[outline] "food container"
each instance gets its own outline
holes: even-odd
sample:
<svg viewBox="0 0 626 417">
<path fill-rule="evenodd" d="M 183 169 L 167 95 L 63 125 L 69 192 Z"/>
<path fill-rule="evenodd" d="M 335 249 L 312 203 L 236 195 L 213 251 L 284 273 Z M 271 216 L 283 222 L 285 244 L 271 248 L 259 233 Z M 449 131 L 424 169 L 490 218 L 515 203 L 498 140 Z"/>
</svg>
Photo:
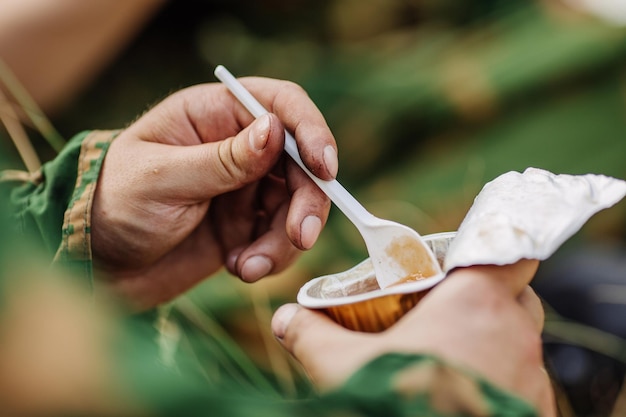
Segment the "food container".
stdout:
<svg viewBox="0 0 626 417">
<path fill-rule="evenodd" d="M 322 310 L 338 323 L 351 330 L 370 332 L 379 332 L 391 326 L 413 307 L 426 295 L 428 291 L 445 277 L 444 273 L 415 281 L 403 282 L 381 289 L 377 283 L 372 262 L 368 258 L 352 268 L 343 272 L 322 276 L 311 280 L 300 289 L 297 300 L 304 307 Z M 449 245 L 455 237 L 456 232 L 447 232 L 423 236 L 424 241 L 433 251 L 440 265 L 443 265 L 443 261 Z"/>
<path fill-rule="evenodd" d="M 612 206 L 626 196 L 626 181 L 597 174 L 576 175 L 556 174 L 536 168 L 528 168 L 522 173 L 512 171 L 501 175 L 484 186 L 456 232 L 434 234 L 422 237 L 434 252 L 443 270 L 448 271 L 458 267 L 477 265 L 508 265 L 523 259 L 546 260 L 595 213 Z M 305 307 L 323 310 L 333 319 L 349 329 L 370 332 L 382 331 L 392 325 L 421 300 L 431 288 L 444 279 L 445 273 L 416 281 L 396 284 L 381 289 L 377 283 L 371 261 L 367 259 L 347 271 L 314 279 L 303 286 L 298 295 L 298 302 Z"/>
</svg>

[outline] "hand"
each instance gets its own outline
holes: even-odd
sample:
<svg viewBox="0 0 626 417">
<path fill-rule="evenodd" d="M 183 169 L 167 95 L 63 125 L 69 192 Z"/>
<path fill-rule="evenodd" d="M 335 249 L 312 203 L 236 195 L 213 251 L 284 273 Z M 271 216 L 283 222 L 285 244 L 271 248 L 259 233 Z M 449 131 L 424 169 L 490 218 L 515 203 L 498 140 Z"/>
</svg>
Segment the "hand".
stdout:
<svg viewBox="0 0 626 417">
<path fill-rule="evenodd" d="M 314 382 L 324 389 L 337 387 L 359 368 L 377 356 L 387 352 L 426 353 L 432 354 L 450 363 L 476 372 L 496 385 L 518 395 L 537 407 L 542 415 L 555 416 L 554 400 L 548 376 L 543 367 L 540 333 L 543 325 L 543 310 L 539 299 L 527 285 L 536 271 L 537 261 L 523 261 L 506 267 L 479 266 L 455 271 L 425 297 L 418 305 L 387 331 L 375 334 L 352 332 L 341 327 L 322 314 L 294 305 L 283 306 L 275 314 L 272 323 L 273 332 L 285 347 L 303 366 Z"/>
<path fill-rule="evenodd" d="M 173 298 L 224 266 L 232 273 L 249 282 L 282 270 L 292 263 L 300 252 L 312 247 L 326 221 L 330 206 L 329 200 L 294 162 L 283 156 L 284 127 L 294 134 L 303 160 L 312 173 L 327 181 L 335 177 L 338 164 L 334 139 L 322 115 L 301 88 L 290 82 L 259 78 L 243 78 L 242 82 L 272 114 L 255 120 L 221 84 L 199 85 L 173 94 L 126 129 L 113 142 L 106 156 L 97 188 L 92 211 L 92 244 L 95 268 L 106 272 L 105 286 L 126 299 L 137 309 L 148 308 Z"/>
</svg>

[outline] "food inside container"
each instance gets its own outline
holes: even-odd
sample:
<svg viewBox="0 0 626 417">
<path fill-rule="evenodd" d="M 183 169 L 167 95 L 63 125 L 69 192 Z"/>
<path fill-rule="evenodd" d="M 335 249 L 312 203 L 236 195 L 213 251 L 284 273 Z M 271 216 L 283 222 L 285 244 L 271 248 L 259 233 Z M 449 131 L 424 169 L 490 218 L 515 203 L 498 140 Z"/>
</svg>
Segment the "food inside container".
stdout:
<svg viewBox="0 0 626 417">
<path fill-rule="evenodd" d="M 445 277 L 444 273 L 429 277 L 416 280 L 409 280 L 381 289 L 376 279 L 372 263 L 368 258 L 349 270 L 316 278 L 310 281 L 302 287 L 298 295 L 298 302 L 302 305 L 309 308 L 321 309 L 337 322 L 352 330 L 371 332 L 382 331 L 397 321 L 400 317 L 414 306 L 428 291 Z M 423 239 L 434 253 L 440 265 L 442 265 L 448 247 L 454 238 L 456 232 L 448 232 L 424 236 Z"/>
</svg>

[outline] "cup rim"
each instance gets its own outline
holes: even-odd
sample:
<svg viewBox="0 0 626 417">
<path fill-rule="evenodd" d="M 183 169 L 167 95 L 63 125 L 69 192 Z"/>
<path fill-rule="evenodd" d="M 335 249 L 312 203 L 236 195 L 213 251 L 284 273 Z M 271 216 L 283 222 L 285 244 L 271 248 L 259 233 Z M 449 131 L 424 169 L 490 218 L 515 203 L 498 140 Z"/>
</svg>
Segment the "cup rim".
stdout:
<svg viewBox="0 0 626 417">
<path fill-rule="evenodd" d="M 357 303 L 363 301 L 395 294 L 403 294 L 419 292 L 431 288 L 444 279 L 447 274 L 445 271 L 439 274 L 413 282 L 408 282 L 401 285 L 395 285 L 385 288 L 358 294 L 332 298 L 319 298 L 308 295 L 309 289 L 320 281 L 340 274 L 348 274 L 370 262 L 369 257 L 347 270 L 331 274 L 324 275 L 313 279 L 304 284 L 300 289 L 297 296 L 297 302 L 304 307 L 317 309 Z M 457 232 L 442 232 L 423 236 L 421 237 L 426 241 L 449 238 L 455 236 Z M 374 270 L 372 265 L 371 271 L 367 272 L 364 279 L 366 279 L 374 276 Z"/>
</svg>

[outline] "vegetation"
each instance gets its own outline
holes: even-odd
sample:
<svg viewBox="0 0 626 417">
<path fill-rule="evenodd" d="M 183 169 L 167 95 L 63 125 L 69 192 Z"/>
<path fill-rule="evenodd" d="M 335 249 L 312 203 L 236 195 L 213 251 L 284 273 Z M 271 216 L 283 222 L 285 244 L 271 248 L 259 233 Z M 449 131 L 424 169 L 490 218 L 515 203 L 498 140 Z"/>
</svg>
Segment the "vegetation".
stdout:
<svg viewBox="0 0 626 417">
<path fill-rule="evenodd" d="M 236 2 L 173 1 L 115 64 L 71 106 L 47 123 L 3 67 L 0 75 L 22 110 L 23 133 L 2 118 L 8 134 L 22 150 L 28 137 L 43 160 L 50 158 L 59 147 L 59 138 L 90 128 L 119 128 L 171 90 L 199 82 L 212 81 L 212 65 L 223 64 L 237 75 L 258 75 L 289 79 L 302 84 L 325 115 L 339 143 L 340 179 L 374 214 L 404 223 L 424 234 L 455 230 L 483 184 L 504 172 L 534 166 L 560 173 L 584 174 L 590 172 L 626 178 L 626 29 L 608 24 L 555 2 L 490 1 L 476 2 L 381 0 L 362 2 L 354 0 Z M 162 352 L 172 360 L 179 349 L 194 352 L 198 372 L 212 383 L 225 373 L 237 377 L 243 386 L 282 395 L 297 396 L 310 390 L 305 379 L 272 339 L 268 323 L 275 305 L 294 300 L 298 287 L 313 277 L 345 269 L 367 256 L 358 233 L 339 212 L 333 212 L 319 243 L 286 273 L 253 286 L 245 285 L 224 274 L 213 278 L 160 311 L 159 329 Z M 589 374 L 574 382 L 553 371 L 563 416 L 608 416 L 626 406 L 626 389 L 622 389 L 626 358 L 626 334 L 611 332 L 549 309 L 545 331 L 546 344 L 575 346 L 609 359 L 611 375 Z M 626 204 L 621 204 L 596 216 L 562 250 L 563 257 L 546 262 L 537 276 L 540 283 L 569 251 L 601 244 L 623 249 L 626 244 Z"/>
</svg>

